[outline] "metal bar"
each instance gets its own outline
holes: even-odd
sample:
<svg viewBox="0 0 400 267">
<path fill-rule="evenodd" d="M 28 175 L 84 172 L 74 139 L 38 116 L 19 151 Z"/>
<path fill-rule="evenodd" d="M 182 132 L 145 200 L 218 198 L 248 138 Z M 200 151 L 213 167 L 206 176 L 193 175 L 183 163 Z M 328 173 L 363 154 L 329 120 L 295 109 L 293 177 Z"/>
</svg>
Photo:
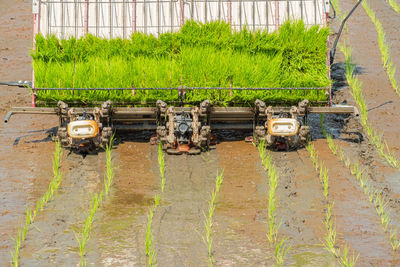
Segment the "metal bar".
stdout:
<svg viewBox="0 0 400 267">
<path fill-rule="evenodd" d="M 184 24 L 184 4 L 183 0 L 180 0 L 180 26 L 182 27 Z"/>
<path fill-rule="evenodd" d="M 78 22 L 77 7 L 77 1 L 74 1 L 74 35 L 76 39 L 77 37 L 77 32 L 78 26 L 77 28 Z"/>
<path fill-rule="evenodd" d="M 221 0 L 218 0 L 218 20 L 221 20 Z"/>
<path fill-rule="evenodd" d="M 253 22 L 252 20 L 253 24 L 253 31 L 255 31 L 255 23 L 256 25 L 255 20 L 255 7 L 256 9 L 255 4 L 257 2 L 253 1 L 252 10 L 252 18 Z"/>
<path fill-rule="evenodd" d="M 84 20 L 85 28 L 85 34 L 88 34 L 88 30 L 89 16 L 89 0 L 86 0 L 85 9 L 85 16 Z"/>
<path fill-rule="evenodd" d="M 289 1 L 286 1 L 287 7 L 287 18 L 285 19 L 290 19 L 290 6 Z"/>
<path fill-rule="evenodd" d="M 136 18 L 137 20 L 136 13 L 136 0 L 131 0 L 133 1 L 132 10 L 132 33 L 135 33 L 136 31 Z"/>
<path fill-rule="evenodd" d="M 317 24 L 317 0 L 314 0 L 314 23 Z"/>
<path fill-rule="evenodd" d="M 34 12 L 33 18 L 34 22 L 33 33 L 33 50 L 37 49 L 36 48 L 36 39 L 35 39 L 40 30 L 40 22 L 41 6 L 41 2 L 40 0 L 38 1 L 33 1 L 32 5 L 33 3 L 32 9 Z M 36 105 L 36 99 L 35 94 L 32 94 L 31 99 L 31 103 L 32 107 L 35 107 Z M 35 74 L 33 69 L 32 71 L 32 87 L 34 87 L 35 79 Z"/>
<path fill-rule="evenodd" d="M 239 0 L 239 25 L 240 25 L 239 29 L 242 30 L 242 0 Z"/>
<path fill-rule="evenodd" d="M 209 0 L 205 0 L 204 3 L 204 22 L 207 23 L 207 14 L 208 16 L 207 11 L 207 1 Z"/>
<path fill-rule="evenodd" d="M 160 28 L 161 24 L 160 9 L 160 2 L 161 1 L 157 0 L 157 7 L 156 11 L 157 19 L 157 32 L 159 36 L 161 32 L 161 26 Z"/>
<path fill-rule="evenodd" d="M 95 25 L 96 29 L 96 37 L 98 37 L 99 33 L 99 9 L 98 0 L 96 0 L 96 1 L 95 5 L 96 3 L 95 9 L 96 7 L 96 27 Z"/>
<path fill-rule="evenodd" d="M 242 2 L 246 3 L 246 2 L 250 3 L 255 2 L 261 2 L 265 3 L 267 1 L 265 0 L 230 0 L 231 3 L 232 2 Z M 209 3 L 212 2 L 217 2 L 220 0 L 194 0 L 192 1 L 202 3 L 206 1 Z M 137 1 L 137 3 L 157 3 L 157 0 L 151 0 L 149 1 L 143 0 L 141 1 Z M 300 0 L 272 0 L 275 2 L 288 2 L 286 1 L 293 2 L 297 2 Z M 65 1 L 63 2 L 67 4 L 70 3 L 85 3 L 85 0 L 81 0 L 83 1 L 75 1 L 77 2 L 69 1 Z M 58 0 L 60 1 L 47 1 L 47 3 L 61 3 L 62 0 Z M 122 4 L 123 0 L 119 1 L 113 1 L 114 4 Z M 164 1 L 160 1 L 160 3 L 168 3 L 171 1 L 169 0 L 162 0 Z M 302 0 L 305 2 L 311 2 L 316 0 Z M 108 2 L 97 2 L 100 4 L 108 4 Z M 228 2 L 229 0 L 221 0 L 224 2 Z M 91 3 L 95 3 L 96 2 L 92 2 L 88 1 Z"/>
<path fill-rule="evenodd" d="M 93 26 L 89 26 L 89 29 L 93 28 L 97 28 L 102 29 L 110 27 L 108 26 L 97 26 L 99 27 Z M 157 25 L 153 26 L 151 26 L 147 25 L 147 29 L 157 29 Z M 265 27 L 266 26 L 265 23 L 261 23 L 259 24 L 255 24 L 255 26 Z M 171 26 L 169 25 L 161 25 L 160 28 L 171 28 Z M 123 27 L 124 26 L 114 26 L 113 29 L 122 29 Z M 135 28 L 140 29 L 144 29 L 144 27 L 142 26 L 138 26 Z M 241 26 L 238 24 L 233 24 L 230 26 Z M 313 24 L 305 24 L 305 26 L 311 26 L 315 24 Z M 78 29 L 84 28 L 84 26 L 79 26 Z M 52 26 L 52 28 L 58 28 L 58 26 Z M 74 27 L 75 28 L 74 26 L 66 27 L 66 28 L 70 28 Z M 126 28 L 129 28 L 129 26 L 124 27 Z M 174 26 L 176 28 L 180 26 Z"/>
<path fill-rule="evenodd" d="M 147 7 L 146 9 L 147 4 L 146 1 L 144 1 L 143 6 L 143 21 L 144 33 L 147 34 Z"/>
<path fill-rule="evenodd" d="M 61 38 L 64 39 L 65 33 L 65 27 L 64 29 L 65 23 L 64 18 L 65 14 L 64 5 L 64 1 L 61 1 Z"/>
<path fill-rule="evenodd" d="M 278 31 L 279 29 L 279 3 L 276 1 L 274 2 L 275 6 L 275 30 Z"/>
<path fill-rule="evenodd" d="M 231 27 L 232 27 L 232 7 L 231 0 L 228 0 L 227 3 L 227 11 L 228 21 Z"/>
<path fill-rule="evenodd" d="M 47 12 L 46 11 L 47 15 L 47 34 L 50 34 L 50 5 L 52 4 L 48 3 L 46 6 Z"/>
<path fill-rule="evenodd" d="M 170 0 L 170 30 L 172 33 L 173 29 L 173 23 L 174 25 L 173 20 L 173 0 Z"/>
<path fill-rule="evenodd" d="M 213 107 L 211 110 L 211 121 L 241 121 L 253 119 L 254 109 L 249 107 Z M 324 107 L 308 107 L 307 113 L 312 114 L 351 114 L 357 116 L 360 114 L 355 106 L 337 105 L 338 106 Z M 13 107 L 6 115 L 4 120 L 6 124 L 10 119 L 12 115 L 19 114 L 30 114 L 53 115 L 58 115 L 58 108 L 45 108 L 23 107 Z M 118 117 L 131 115 L 138 116 L 138 115 L 145 116 L 150 116 L 155 115 L 157 109 L 153 108 L 113 108 L 113 113 L 115 117 L 115 120 L 122 120 L 122 118 L 118 119 Z M 291 108 L 286 106 L 284 107 L 272 107 L 272 114 L 278 114 L 282 112 L 286 113 L 290 112 Z M 133 117 L 129 118 L 124 118 L 123 121 L 153 121 L 155 118 L 144 118 Z M 85 112 L 93 112 L 94 108 L 74 108 L 74 111 L 78 114 L 82 114 Z M 187 112 L 191 110 L 191 107 L 174 107 L 174 112 L 178 113 L 183 111 Z"/>
<path fill-rule="evenodd" d="M 112 0 L 109 0 L 109 29 L 110 39 L 112 39 Z"/>
<path fill-rule="evenodd" d="M 122 6 L 123 4 L 122 8 L 123 10 L 122 9 L 123 13 L 122 18 L 123 36 L 123 39 L 125 39 L 126 35 L 126 31 L 125 27 L 126 23 L 126 5 L 125 0 L 124 0 Z"/>
<path fill-rule="evenodd" d="M 303 12 L 304 12 L 303 9 L 303 4 L 304 0 L 300 0 L 300 4 L 301 16 L 301 20 L 303 20 L 303 15 L 304 17 Z"/>
<path fill-rule="evenodd" d="M 194 0 L 191 0 L 191 18 L 193 21 L 194 17 L 194 7 L 195 9 L 194 4 Z"/>
<path fill-rule="evenodd" d="M 112 127 L 116 130 L 135 130 L 139 131 L 146 130 L 155 130 L 157 129 L 157 125 L 155 124 L 141 124 L 129 125 L 125 125 L 121 124 L 123 125 L 115 125 Z"/>
<path fill-rule="evenodd" d="M 292 87 L 294 88 L 286 87 L 279 88 L 265 87 L 210 87 L 185 87 L 186 90 L 328 90 L 330 87 Z M 132 90 L 132 88 L 34 88 L 34 90 L 77 90 L 75 91 L 84 90 L 90 91 L 113 90 Z M 177 87 L 159 87 L 161 88 L 153 87 L 145 87 L 143 88 L 135 88 L 135 90 L 177 90 L 183 88 Z"/>
<path fill-rule="evenodd" d="M 269 6 L 268 6 L 270 2 L 271 1 L 267 1 L 265 2 L 266 8 L 265 7 L 266 16 L 266 20 L 267 32 L 269 32 Z"/>
</svg>

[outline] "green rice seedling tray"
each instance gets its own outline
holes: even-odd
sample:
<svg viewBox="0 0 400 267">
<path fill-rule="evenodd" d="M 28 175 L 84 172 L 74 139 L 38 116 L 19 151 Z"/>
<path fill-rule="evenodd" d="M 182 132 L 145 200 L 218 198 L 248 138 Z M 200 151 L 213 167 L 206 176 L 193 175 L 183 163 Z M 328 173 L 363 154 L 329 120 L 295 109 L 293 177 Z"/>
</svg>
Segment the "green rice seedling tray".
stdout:
<svg viewBox="0 0 400 267">
<path fill-rule="evenodd" d="M 130 39 L 103 39 L 88 35 L 79 39 L 60 40 L 53 36 L 36 35 L 36 48 L 32 53 L 36 88 L 67 88 L 71 90 L 37 90 L 37 103 L 42 106 L 51 105 L 59 100 L 66 102 L 87 104 L 109 100 L 121 103 L 136 103 L 144 106 L 150 105 L 159 99 L 168 102 L 182 101 L 188 103 L 197 103 L 207 99 L 215 103 L 243 104 L 252 103 L 257 99 L 273 103 L 294 104 L 307 98 L 311 103 L 327 102 L 329 96 L 325 89 L 313 90 L 209 90 L 199 89 L 187 90 L 183 98 L 177 90 L 139 90 L 143 88 L 213 87 L 221 88 L 329 88 L 328 68 L 326 64 L 328 28 L 322 28 L 318 26 L 307 28 L 302 21 L 286 22 L 277 32 L 269 33 L 261 31 L 251 32 L 245 28 L 240 31 L 232 31 L 229 24 L 218 21 L 202 24 L 188 20 L 179 32 L 161 34 L 159 38 L 141 33 L 134 33 Z M 130 88 L 133 90 L 90 90 L 90 88 Z M 86 90 L 72 90 L 74 88 L 89 88 Z"/>
</svg>

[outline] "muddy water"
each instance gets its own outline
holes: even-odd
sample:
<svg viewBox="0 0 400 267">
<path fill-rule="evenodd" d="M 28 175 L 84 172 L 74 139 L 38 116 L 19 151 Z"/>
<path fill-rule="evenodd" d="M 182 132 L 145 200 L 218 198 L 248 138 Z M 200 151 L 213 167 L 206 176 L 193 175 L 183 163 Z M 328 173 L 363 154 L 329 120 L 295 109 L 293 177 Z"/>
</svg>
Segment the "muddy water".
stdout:
<svg viewBox="0 0 400 267">
<path fill-rule="evenodd" d="M 389 5 L 388 1 L 367 1 L 372 10 L 375 11 L 376 16 L 380 21 L 383 27 L 385 33 L 385 37 L 388 44 L 390 48 L 391 59 L 398 70 L 400 68 L 400 41 L 399 34 L 400 34 L 398 25 L 400 25 L 400 15 Z M 400 81 L 400 72 L 397 71 L 395 76 L 397 81 Z M 398 0 L 396 3 L 398 4 Z"/>
<path fill-rule="evenodd" d="M 224 180 L 219 194 L 216 211 L 214 219 L 215 224 L 214 253 L 214 257 L 216 261 L 216 265 L 227 266 L 259 266 L 272 265 L 271 257 L 272 253 L 266 236 L 267 232 L 266 217 L 267 211 L 266 207 L 267 191 L 267 186 L 265 177 L 256 169 L 261 168 L 256 148 L 250 144 L 242 141 L 224 142 L 216 146 L 219 157 L 219 167 L 224 170 Z"/>
<path fill-rule="evenodd" d="M 7 126 L 1 121 L 0 126 L 0 239 L 0 266 L 7 266 L 10 260 L 10 251 L 13 245 L 10 235 L 15 237 L 18 225 L 24 220 L 25 206 L 32 206 L 37 199 L 46 191 L 51 174 L 51 155 L 54 150 L 54 145 L 47 137 L 57 119 L 50 118 L 44 122 L 43 117 L 26 116 L 15 116 Z M 31 60 L 29 53 L 31 47 L 32 29 L 31 1 L 7 0 L 0 0 L 0 9 L 1 13 L 0 20 L 0 81 L 31 80 L 32 75 Z M 0 86 L 0 115 L 2 121 L 6 111 L 12 106 L 21 106 L 29 104 L 30 98 L 26 89 Z"/>
<path fill-rule="evenodd" d="M 41 266 L 74 265 L 80 262 L 78 251 L 78 243 L 75 237 L 75 232 L 79 233 L 82 227 L 85 218 L 89 209 L 91 198 L 95 192 L 99 192 L 103 184 L 103 172 L 105 164 L 104 152 L 98 155 L 87 155 L 84 159 L 81 155 L 75 154 L 71 154 L 63 161 L 63 168 L 64 176 L 60 186 L 59 192 L 43 211 L 39 213 L 35 221 L 28 232 L 28 237 L 20 253 L 21 257 L 20 262 L 21 266 Z"/>
<path fill-rule="evenodd" d="M 398 133 L 400 129 L 400 120 L 398 114 L 400 114 L 400 97 L 396 94 L 389 81 L 382 65 L 380 51 L 378 45 L 378 36 L 373 24 L 363 8 L 359 7 L 348 21 L 347 26 L 349 30 L 347 35 L 349 43 L 353 49 L 353 61 L 363 69 L 362 73 L 358 76 L 362 83 L 362 92 L 366 99 L 369 108 L 368 117 L 374 127 L 379 133 L 383 135 L 389 146 L 395 151 L 397 156 L 400 157 L 400 136 Z M 387 23 L 385 23 L 385 31 L 395 36 L 387 38 L 398 38 L 398 33 L 395 34 L 398 28 L 397 19 L 392 20 L 392 16 L 385 13 Z M 352 0 L 343 0 L 341 3 L 342 10 L 346 12 L 356 3 Z M 395 56 L 398 52 L 398 42 L 395 42 L 392 50 Z M 382 6 L 384 1 L 375 1 L 374 7 Z M 387 27 L 392 26 L 392 31 Z M 384 13 L 378 12 L 382 15 Z"/>
<path fill-rule="evenodd" d="M 153 220 L 153 230 L 158 266 L 206 266 L 208 261 L 206 245 L 203 240 L 204 234 L 204 219 L 203 212 L 205 212 L 208 206 L 207 202 L 215 185 L 215 180 L 217 172 L 217 154 L 215 150 L 200 156 L 194 156 L 184 155 L 176 156 L 170 155 L 166 156 L 165 165 L 166 172 L 165 173 L 166 180 L 165 191 L 161 195 L 161 204 L 156 210 Z"/>
<path fill-rule="evenodd" d="M 342 147 L 347 155 L 352 159 L 360 161 L 360 169 L 362 169 L 364 174 L 372 186 L 380 192 L 388 202 L 387 206 L 390 216 L 390 225 L 391 225 L 397 228 L 400 226 L 400 187 L 398 181 L 399 175 L 398 170 L 389 167 L 381 162 L 381 158 L 373 152 L 370 145 L 366 144 L 359 145 L 345 142 L 339 140 L 335 140 L 335 143 Z"/>
<path fill-rule="evenodd" d="M 117 167 L 116 176 L 111 191 L 110 196 L 105 199 L 103 206 L 99 209 L 93 231 L 92 237 L 88 245 L 88 266 L 144 266 L 146 262 L 145 249 L 145 239 L 147 223 L 147 214 L 149 206 L 153 204 L 154 191 L 158 190 L 158 179 L 156 184 L 155 177 L 159 177 L 153 173 L 152 166 L 157 166 L 157 147 L 150 146 L 148 143 L 125 142 L 118 145 L 117 149 L 113 151 L 114 162 Z"/>
<path fill-rule="evenodd" d="M 320 158 L 325 164 L 328 169 L 329 181 L 329 194 L 335 205 L 333 212 L 336 218 L 336 224 L 339 244 L 342 245 L 344 240 L 359 256 L 358 261 L 359 266 L 387 266 L 400 264 L 398 257 L 392 250 L 390 243 L 388 234 L 384 232 L 380 224 L 380 220 L 375 210 L 367 198 L 357 185 L 354 177 L 342 165 L 329 150 L 329 148 L 325 140 L 317 140 L 314 144 Z"/>
<path fill-rule="evenodd" d="M 325 203 L 322 191 L 322 187 L 317 174 L 305 148 L 298 151 L 288 152 L 272 152 L 272 158 L 277 168 L 279 175 L 279 181 L 277 191 L 277 221 L 282 223 L 279 230 L 281 234 L 287 238 L 287 243 L 290 247 L 287 262 L 298 266 L 330 266 L 336 261 L 323 247 L 323 239 L 326 232 L 323 224 Z"/>
</svg>

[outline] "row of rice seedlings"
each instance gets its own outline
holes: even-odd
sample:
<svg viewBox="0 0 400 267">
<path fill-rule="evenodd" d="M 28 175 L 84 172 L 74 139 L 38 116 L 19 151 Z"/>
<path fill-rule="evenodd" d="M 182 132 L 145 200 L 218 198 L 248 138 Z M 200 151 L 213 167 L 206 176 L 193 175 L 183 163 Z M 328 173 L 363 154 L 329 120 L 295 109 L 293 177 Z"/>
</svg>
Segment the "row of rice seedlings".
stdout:
<svg viewBox="0 0 400 267">
<path fill-rule="evenodd" d="M 385 232 L 389 233 L 389 237 L 393 250 L 396 251 L 400 246 L 400 240 L 397 234 L 397 230 L 390 226 L 389 228 L 390 220 L 390 213 L 387 208 L 388 202 L 384 197 L 382 192 L 374 187 L 367 177 L 360 168 L 360 164 L 357 158 L 352 162 L 350 157 L 345 155 L 343 148 L 338 145 L 334 143 L 332 135 L 327 133 L 323 123 L 323 115 L 321 115 L 321 128 L 323 133 L 327 140 L 329 148 L 334 155 L 337 156 L 340 161 L 350 170 L 351 174 L 356 176 L 357 181 L 360 187 L 368 198 L 370 203 L 374 205 L 376 211 L 380 218 L 381 224 Z"/>
<path fill-rule="evenodd" d="M 336 243 L 336 234 L 337 236 L 335 221 L 332 215 L 332 211 L 334 207 L 334 202 L 329 200 L 329 182 L 328 171 L 323 162 L 319 160 L 318 154 L 313 144 L 310 142 L 306 147 L 307 150 L 314 165 L 316 171 L 319 171 L 319 176 L 322 182 L 324 195 L 327 205 L 325 212 L 324 225 L 327 231 L 327 233 L 324 239 L 324 245 L 326 250 L 328 251 L 338 259 L 338 263 L 342 266 L 355 266 L 358 256 L 355 256 L 354 253 L 350 256 L 348 253 L 348 247 L 349 246 L 345 245 L 342 252 Z"/>
<path fill-rule="evenodd" d="M 159 168 L 161 179 L 161 192 L 164 192 L 165 182 L 165 157 L 162 148 L 162 146 L 161 141 L 158 148 L 158 158 Z"/>
<path fill-rule="evenodd" d="M 12 261 L 12 265 L 16 267 L 19 265 L 19 253 L 22 246 L 22 242 L 25 240 L 27 232 L 31 223 L 33 223 L 36 217 L 38 212 L 43 210 L 46 205 L 53 196 L 58 189 L 62 179 L 62 174 L 60 170 L 60 165 L 63 152 L 60 143 L 56 140 L 55 151 L 53 154 L 52 162 L 53 168 L 53 177 L 49 184 L 49 186 L 47 190 L 37 202 L 35 208 L 26 208 L 25 217 L 25 224 L 18 229 L 16 238 L 12 238 L 14 242 L 14 248 L 11 252 Z"/>
<path fill-rule="evenodd" d="M 390 82 L 393 88 L 400 97 L 400 89 L 397 82 L 396 77 L 395 79 L 396 68 L 391 58 L 388 44 L 386 43 L 385 34 L 383 27 L 380 21 L 376 16 L 375 12 L 371 8 L 366 0 L 361 3 L 364 9 L 370 18 L 373 23 L 378 34 L 378 40 L 379 48 L 381 53 L 381 57 L 382 63 L 387 75 Z"/>
<path fill-rule="evenodd" d="M 268 205 L 268 211 L 267 222 L 269 229 L 267 236 L 270 244 L 274 249 L 275 263 L 279 266 L 284 266 L 284 261 L 289 249 L 285 242 L 286 240 L 285 236 L 279 239 L 278 234 L 279 229 L 282 223 L 276 223 L 276 197 L 275 195 L 278 183 L 279 174 L 272 160 L 271 154 L 266 150 L 265 141 L 263 140 L 259 142 L 258 147 L 259 155 L 263 164 L 264 170 L 268 172 L 269 182 Z"/>
<path fill-rule="evenodd" d="M 203 236 L 203 241 L 204 241 L 207 247 L 209 263 L 209 266 L 214 266 L 215 264 L 212 247 L 213 239 L 211 235 L 212 234 L 213 218 L 216 206 L 216 198 L 219 191 L 224 178 L 223 171 L 221 173 L 217 173 L 215 184 L 215 187 L 211 195 L 211 200 L 207 203 L 209 204 L 208 209 L 208 214 L 203 213 L 203 215 L 205 219 L 204 223 L 205 231 L 206 233 L 204 238 Z"/>
<path fill-rule="evenodd" d="M 391 166 L 395 168 L 400 168 L 400 162 L 394 155 L 393 151 L 391 151 L 383 137 L 377 133 L 377 132 L 368 121 L 367 106 L 366 100 L 361 91 L 362 83 L 354 74 L 355 65 L 352 62 L 352 56 L 351 47 L 345 44 L 341 44 L 339 47 L 345 57 L 346 71 L 346 78 L 348 83 L 350 87 L 351 94 L 352 94 L 360 110 L 360 122 L 368 136 L 370 141 L 376 148 L 380 156 Z"/>
<path fill-rule="evenodd" d="M 400 14 L 400 5 L 394 0 L 388 0 L 388 2 L 393 9 L 394 10 L 399 14 Z"/>
<path fill-rule="evenodd" d="M 153 241 L 154 241 L 154 237 L 152 231 L 152 223 L 154 212 L 160 203 L 160 195 L 156 194 L 154 198 L 154 205 L 150 208 L 149 213 L 147 217 L 147 224 L 146 233 L 145 246 L 146 250 L 147 262 L 148 266 L 156 266 L 156 254 Z M 162 145 L 160 141 L 158 148 L 158 157 L 159 169 L 161 180 L 161 193 L 164 193 L 166 179 L 165 178 L 165 157 L 162 149 Z"/>
<path fill-rule="evenodd" d="M 105 152 L 106 154 L 106 173 L 104 179 L 104 187 L 99 193 L 95 193 L 92 198 L 90 206 L 89 212 L 85 218 L 84 224 L 80 233 L 79 234 L 75 233 L 75 237 L 77 240 L 79 246 L 80 262 L 80 266 L 86 266 L 86 262 L 85 258 L 86 252 L 86 246 L 89 239 L 95 214 L 102 203 L 104 199 L 104 197 L 109 195 L 111 186 L 115 175 L 115 167 L 112 161 L 112 149 L 114 141 L 114 134 L 106 146 Z"/>
</svg>

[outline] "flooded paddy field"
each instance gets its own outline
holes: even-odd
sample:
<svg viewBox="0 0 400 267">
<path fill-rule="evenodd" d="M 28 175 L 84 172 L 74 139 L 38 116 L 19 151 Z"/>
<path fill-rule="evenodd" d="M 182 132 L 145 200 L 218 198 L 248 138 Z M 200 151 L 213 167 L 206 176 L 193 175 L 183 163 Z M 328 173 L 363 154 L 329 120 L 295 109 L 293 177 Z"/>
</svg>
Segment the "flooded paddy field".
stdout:
<svg viewBox="0 0 400 267">
<path fill-rule="evenodd" d="M 399 266 L 400 226 L 400 173 L 398 168 L 391 166 L 379 152 L 360 122 L 360 117 L 328 115 L 324 117 L 324 128 L 332 138 L 328 139 L 322 130 L 320 116 L 314 115 L 308 118 L 312 134 L 310 142 L 318 158 L 313 158 L 310 147 L 289 151 L 277 151 L 267 148 L 268 162 L 261 156 L 260 150 L 250 142 L 243 141 L 248 133 L 217 132 L 218 142 L 215 149 L 196 155 L 163 155 L 163 164 L 161 169 L 158 147 L 149 143 L 151 134 L 137 137 L 117 134 L 111 156 L 114 175 L 108 193 L 104 191 L 108 169 L 106 152 L 84 155 L 63 150 L 59 168 L 61 179 L 43 207 L 39 208 L 25 234 L 25 239 L 20 246 L 18 266 L 145 266 L 155 262 L 158 266 L 348 266 L 351 261 L 357 266 Z M 13 265 L 11 252 L 15 254 L 15 237 L 19 235 L 26 220 L 26 210 L 34 208 L 46 195 L 54 177 L 53 162 L 55 147 L 52 137 L 56 130 L 57 117 L 13 116 L 8 124 L 0 124 L 0 266 Z M 368 122 L 386 142 L 386 149 L 392 151 L 395 158 L 400 159 L 400 99 L 390 82 L 382 64 L 377 32 L 365 10 L 359 7 L 349 21 L 344 37 L 352 49 L 352 61 L 357 67 L 356 75 L 362 83 L 362 92 L 368 107 Z M 30 51 L 32 43 L 32 28 L 31 1 L 14 0 L 0 0 L 0 81 L 31 80 L 32 74 Z M 398 28 L 400 17 L 386 1 L 369 1 L 382 25 L 395 67 L 400 67 Z M 339 50 L 332 73 L 334 103 L 357 105 L 345 77 L 345 58 Z M 4 116 L 11 106 L 30 106 L 30 94 L 26 89 L 0 86 L 0 115 Z M 339 3 L 343 14 L 349 11 L 355 1 L 344 0 Z M 101 193 L 102 198 L 88 224 L 94 201 Z M 337 19 L 331 26 L 333 39 L 339 27 Z M 89 230 L 82 253 L 83 229 Z M 218 186 L 218 176 L 223 177 Z M 398 72 L 394 77 L 400 79 Z"/>
</svg>

